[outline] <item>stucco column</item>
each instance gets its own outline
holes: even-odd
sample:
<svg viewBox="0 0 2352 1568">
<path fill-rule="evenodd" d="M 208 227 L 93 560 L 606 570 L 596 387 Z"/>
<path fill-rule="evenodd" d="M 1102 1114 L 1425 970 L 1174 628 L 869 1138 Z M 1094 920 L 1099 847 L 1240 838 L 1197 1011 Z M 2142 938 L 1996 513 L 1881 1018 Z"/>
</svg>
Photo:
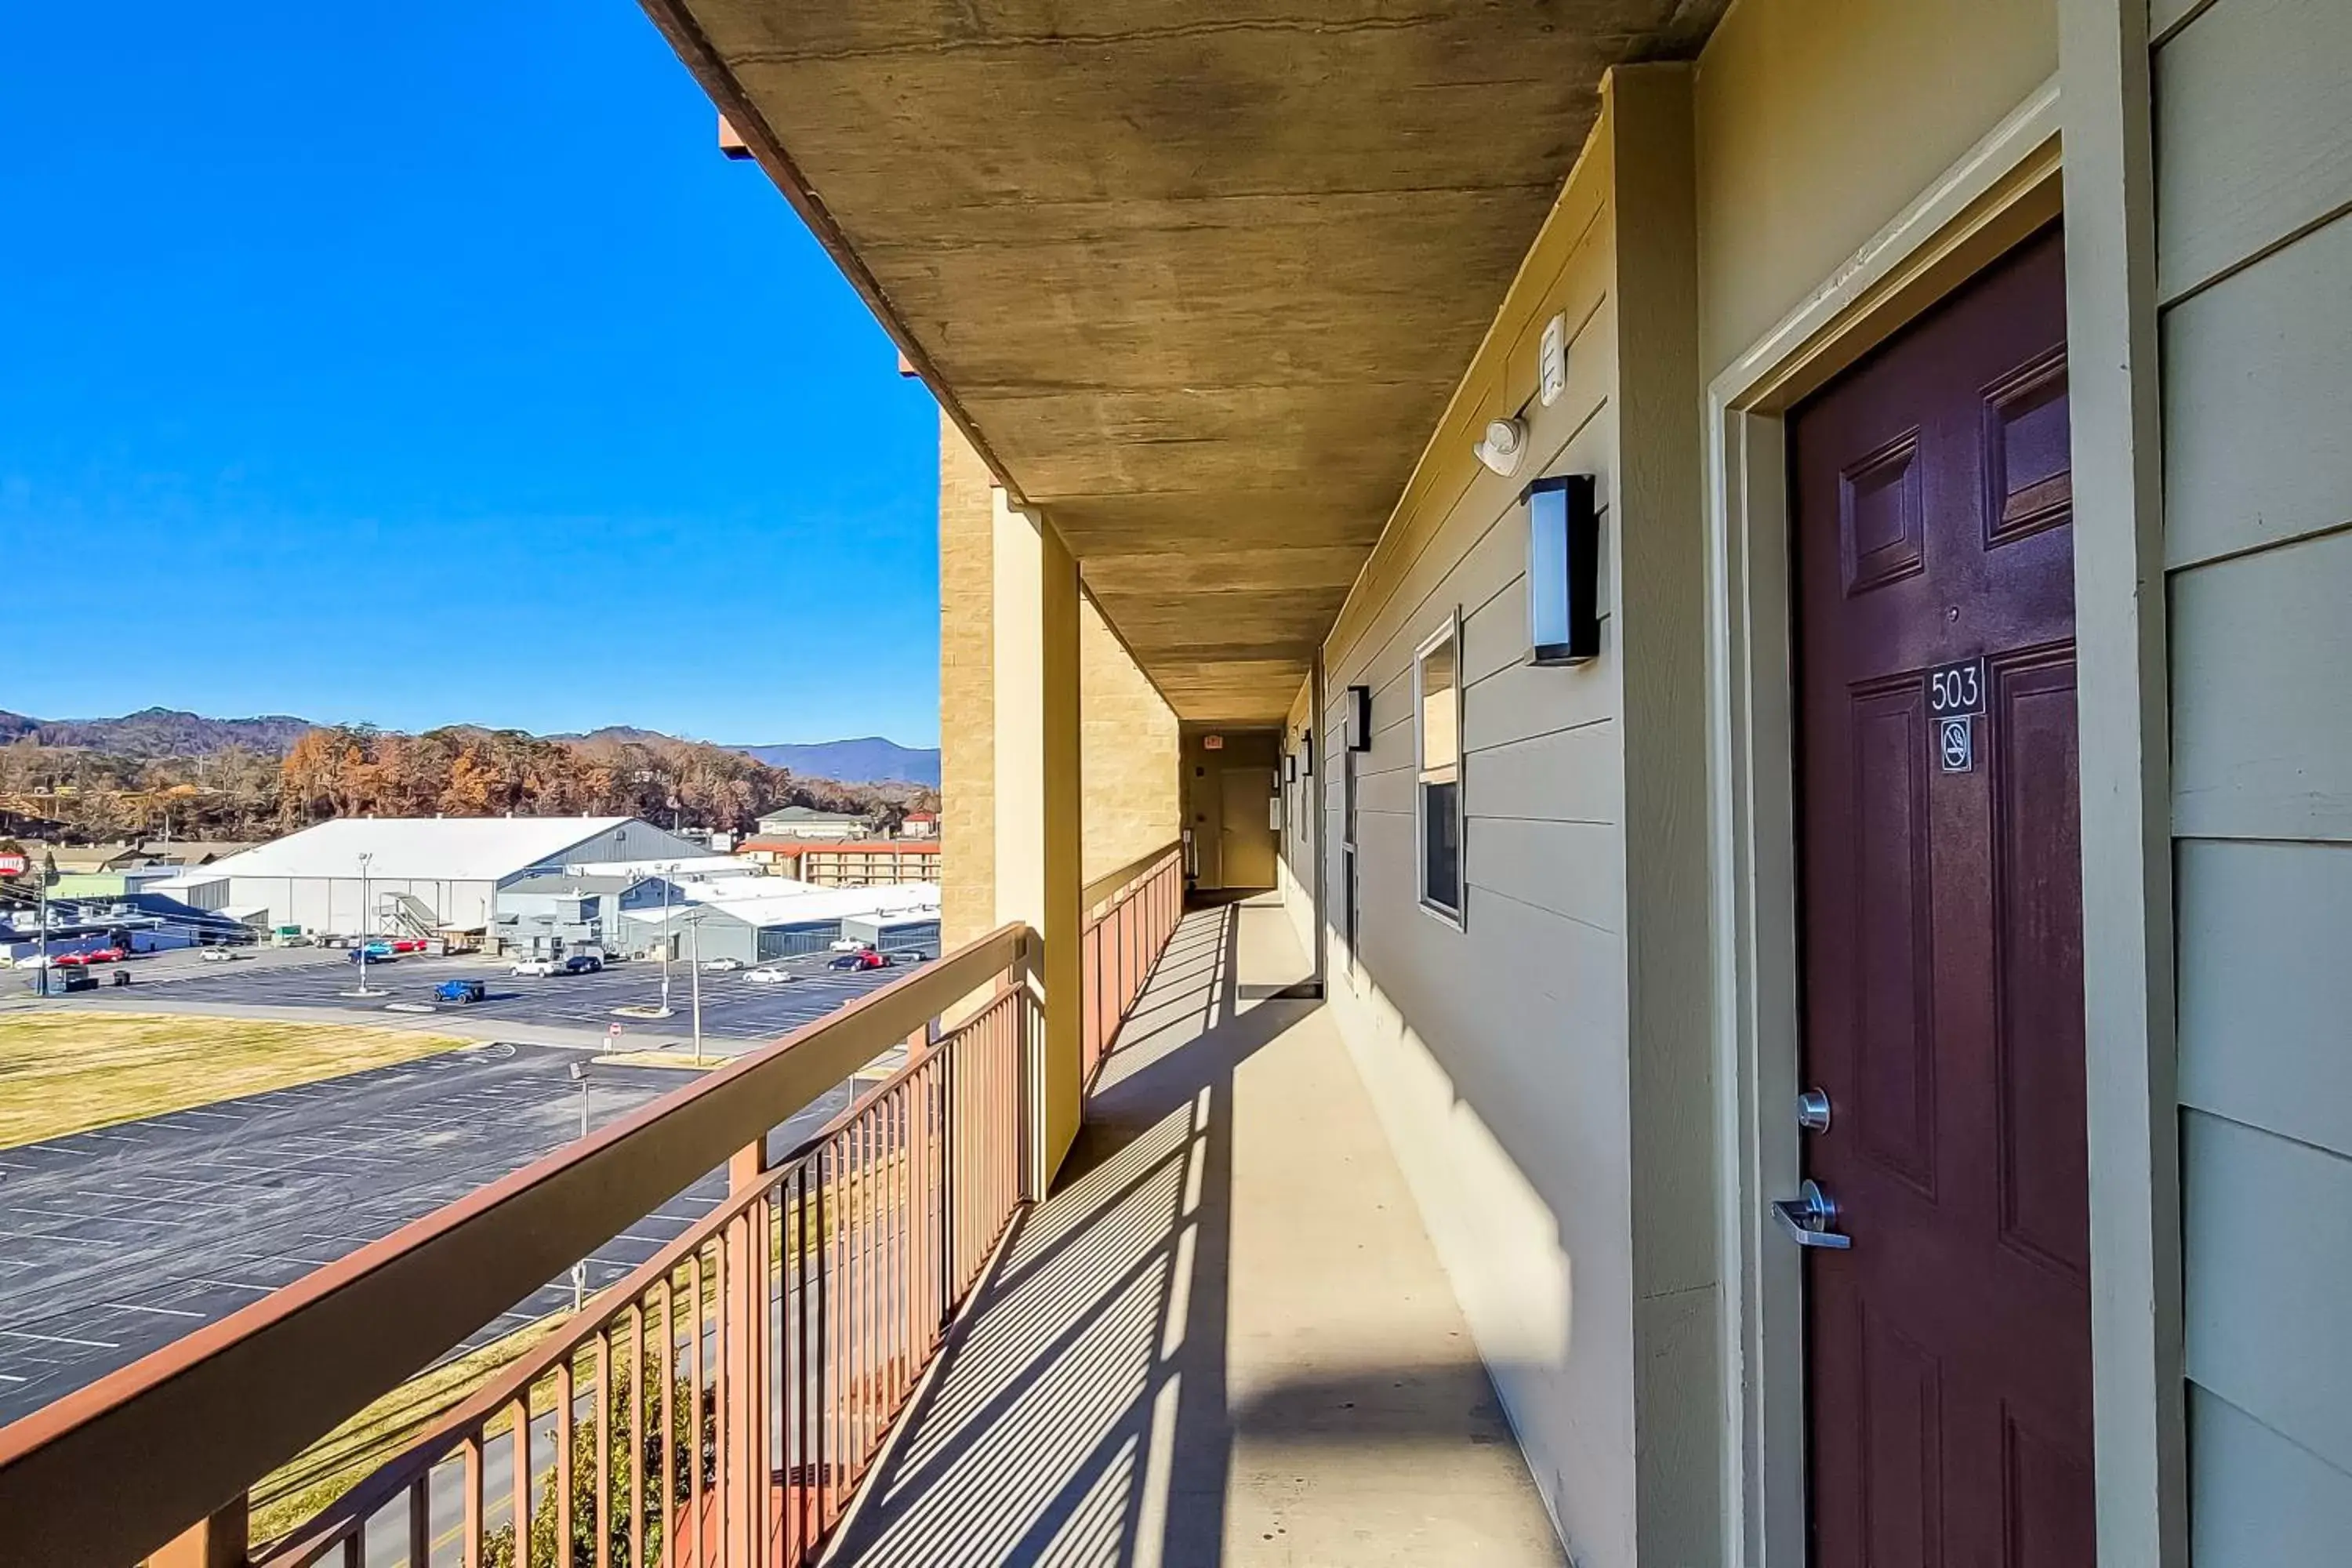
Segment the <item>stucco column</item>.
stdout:
<svg viewBox="0 0 2352 1568">
<path fill-rule="evenodd" d="M 1058 536 L 1048 527 L 1041 529 L 1043 823 L 1041 919 L 1034 921 L 1045 936 L 1044 971 L 1047 1006 L 1041 1084 L 1043 1101 L 1043 1173 L 1048 1182 L 1076 1139 L 1080 1119 L 1083 1082 L 1081 1034 L 1084 814 L 1080 684 L 1080 585 L 1076 563 Z"/>
<path fill-rule="evenodd" d="M 1007 503 L 1001 489 L 993 500 L 993 889 L 996 922 L 1026 921 L 1045 939 L 1040 975 L 1045 1000 L 1039 1092 L 1041 1174 L 1049 1181 L 1076 1135 L 1081 1099 L 1080 1016 L 1083 825 L 1080 705 L 1080 593 L 1076 562 L 1048 523 Z"/>
</svg>

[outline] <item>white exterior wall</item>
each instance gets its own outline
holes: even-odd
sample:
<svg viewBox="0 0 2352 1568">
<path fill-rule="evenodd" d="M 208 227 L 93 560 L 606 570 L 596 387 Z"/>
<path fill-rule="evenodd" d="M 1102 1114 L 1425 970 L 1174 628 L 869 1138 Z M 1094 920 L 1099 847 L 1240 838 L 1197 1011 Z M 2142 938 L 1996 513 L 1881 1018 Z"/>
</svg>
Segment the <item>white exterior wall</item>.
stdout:
<svg viewBox="0 0 2352 1568">
<path fill-rule="evenodd" d="M 229 879 L 226 907 L 267 907 L 269 925 L 296 924 L 313 931 L 349 935 L 362 931 L 363 887 L 358 878 L 241 877 Z M 437 911 L 442 924 L 467 927 L 483 925 L 489 920 L 497 884 L 486 880 L 371 879 L 366 883 L 367 898 L 381 907 L 384 894 L 405 891 Z"/>
<path fill-rule="evenodd" d="M 1325 710 L 1316 720 L 1330 1006 L 1381 1116 L 1537 1479 L 1575 1560 L 1586 1567 L 1711 1561 L 1718 1531 L 1711 1135 L 1705 1059 L 1702 873 L 1701 843 L 1659 837 L 1661 814 L 1693 818 L 1704 779 L 1688 74 L 1660 67 L 1615 78 L 1599 126 L 1325 649 Z M 1592 473 L 1601 510 L 1601 655 L 1582 668 L 1530 666 L 1521 489 L 1531 478 Z M 1459 613 L 1465 898 L 1461 929 L 1419 905 L 1413 674 L 1416 648 Z M 1344 941 L 1344 703 L 1351 684 L 1372 689 L 1372 749 L 1357 755 L 1359 941 Z M 1524 408 L 1532 439 L 1521 471 L 1503 479 L 1469 460 L 1470 439 L 1487 418 Z M 1536 342 L 1555 313 L 1570 335 L 1566 391 L 1549 408 L 1535 400 Z M 1628 400 L 1643 410 L 1649 463 L 1629 469 L 1619 427 Z M 1621 310 L 1659 332 L 1641 366 L 1620 362 Z M 1640 670 L 1628 658 L 1627 563 L 1641 570 Z M 1292 837 L 1285 893 L 1302 908 L 1311 873 Z M 1616 127 L 1638 120 L 1646 140 L 1621 169 Z M 1621 232 L 1620 212 L 1645 206 L 1642 236 Z M 1670 994 L 1693 1016 L 1668 1021 L 1659 1000 Z M 1640 878 L 1629 878 L 1629 842 L 1644 845 Z M 1644 932 L 1648 967 L 1633 962 L 1635 931 Z M 1629 811 L 1629 767 L 1645 782 Z M 1643 499 L 1629 515 L 1626 474 Z"/>
<path fill-rule="evenodd" d="M 2352 1550 L 2352 1352 L 2344 1331 L 2352 1289 L 2352 975 L 2343 960 L 2352 913 L 2352 7 L 2336 0 L 2157 0 L 2155 81 L 2177 886 L 2178 1025 L 2192 1552 L 2200 1565 L 2336 1563 Z"/>
</svg>

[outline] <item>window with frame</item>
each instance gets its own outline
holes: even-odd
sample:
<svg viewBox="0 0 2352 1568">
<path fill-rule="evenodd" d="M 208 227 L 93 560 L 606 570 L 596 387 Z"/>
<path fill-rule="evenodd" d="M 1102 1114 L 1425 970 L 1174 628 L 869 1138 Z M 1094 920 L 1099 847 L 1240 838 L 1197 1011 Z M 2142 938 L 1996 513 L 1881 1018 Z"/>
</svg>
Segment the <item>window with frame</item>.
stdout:
<svg viewBox="0 0 2352 1568">
<path fill-rule="evenodd" d="M 1459 926 L 1463 918 L 1463 811 L 1460 745 L 1461 692 L 1459 676 L 1460 619 L 1458 611 L 1417 650 L 1415 660 L 1416 804 L 1421 902 L 1425 909 Z"/>
</svg>

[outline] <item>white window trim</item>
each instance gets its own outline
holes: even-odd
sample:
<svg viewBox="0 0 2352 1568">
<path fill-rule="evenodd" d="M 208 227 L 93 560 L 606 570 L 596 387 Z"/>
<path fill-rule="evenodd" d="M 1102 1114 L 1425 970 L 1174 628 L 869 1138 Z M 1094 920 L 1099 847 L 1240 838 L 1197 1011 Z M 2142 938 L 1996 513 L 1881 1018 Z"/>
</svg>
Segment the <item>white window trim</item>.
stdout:
<svg viewBox="0 0 2352 1568">
<path fill-rule="evenodd" d="M 1417 901 L 1424 914 L 1458 931 L 1466 931 L 1467 879 L 1466 868 L 1466 796 L 1462 721 L 1463 703 L 1462 615 L 1457 605 L 1444 623 L 1416 647 L 1412 664 L 1414 843 Z M 1428 846 L 1423 761 L 1426 700 L 1422 668 L 1429 654 L 1451 639 L 1454 663 L 1452 692 L 1455 749 L 1454 805 L 1459 908 L 1450 908 L 1431 899 L 1427 884 Z"/>
</svg>

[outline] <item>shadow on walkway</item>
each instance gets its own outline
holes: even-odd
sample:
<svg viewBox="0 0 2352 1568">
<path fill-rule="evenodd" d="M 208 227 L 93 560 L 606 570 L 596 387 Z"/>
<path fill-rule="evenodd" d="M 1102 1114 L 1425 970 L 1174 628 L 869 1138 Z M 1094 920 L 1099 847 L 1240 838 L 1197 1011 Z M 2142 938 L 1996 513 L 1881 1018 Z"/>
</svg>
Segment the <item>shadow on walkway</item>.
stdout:
<svg viewBox="0 0 2352 1568">
<path fill-rule="evenodd" d="M 1281 996 L 1307 968 L 1280 908 L 1260 899 L 1188 913 L 1106 1065 L 1079 1140 L 1052 1196 L 1024 1217 L 831 1557 L 834 1563 L 879 1568 L 976 1564 L 1559 1563 L 1549 1527 L 1352 1068 L 1318 1003 Z"/>
</svg>

